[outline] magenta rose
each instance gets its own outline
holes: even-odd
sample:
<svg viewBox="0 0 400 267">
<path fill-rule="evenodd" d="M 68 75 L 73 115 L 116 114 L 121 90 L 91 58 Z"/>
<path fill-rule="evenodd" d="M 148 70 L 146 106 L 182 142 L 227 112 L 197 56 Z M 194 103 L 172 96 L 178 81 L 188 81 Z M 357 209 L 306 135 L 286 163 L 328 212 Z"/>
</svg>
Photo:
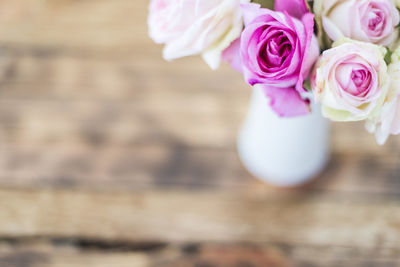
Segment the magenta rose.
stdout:
<svg viewBox="0 0 400 267">
<path fill-rule="evenodd" d="M 251 85 L 256 85 L 264 90 L 265 94 L 270 98 L 270 105 L 278 115 L 287 117 L 308 114 L 310 110 L 308 100 L 302 98 L 300 93 L 304 92 L 303 83 L 308 76 L 313 65 L 319 55 L 319 49 L 317 39 L 313 33 L 314 25 L 313 14 L 310 13 L 304 0 L 288 1 L 278 0 L 274 2 L 276 11 L 262 8 L 257 4 L 248 4 L 242 5 L 245 27 L 241 36 L 240 47 L 237 42 L 224 52 L 224 57 L 234 65 L 233 67 L 242 71 L 247 82 Z M 235 48 L 240 48 L 240 61 L 236 60 L 232 53 Z"/>
</svg>

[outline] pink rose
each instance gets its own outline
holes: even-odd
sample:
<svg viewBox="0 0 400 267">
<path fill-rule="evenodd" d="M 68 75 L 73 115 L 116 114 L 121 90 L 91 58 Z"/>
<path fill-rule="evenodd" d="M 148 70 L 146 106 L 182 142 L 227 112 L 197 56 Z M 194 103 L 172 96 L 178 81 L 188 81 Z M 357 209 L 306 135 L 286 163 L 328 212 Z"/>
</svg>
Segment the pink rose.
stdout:
<svg viewBox="0 0 400 267">
<path fill-rule="evenodd" d="M 257 85 L 263 89 L 265 93 L 270 99 L 271 106 L 279 116 L 296 116 L 310 113 L 309 101 L 302 98 L 300 93 L 306 92 L 302 85 L 319 54 L 318 41 L 313 33 L 314 25 L 313 16 L 309 11 L 304 0 L 289 1 L 275 0 L 275 11 L 262 8 L 257 4 L 250 4 L 242 5 L 245 27 L 241 37 L 240 46 L 236 42 L 224 52 L 224 58 L 232 64 L 235 69 L 239 69 L 244 73 L 245 79 L 250 85 Z M 237 60 L 237 48 L 240 48 L 240 61 Z"/>
<path fill-rule="evenodd" d="M 324 116 L 335 121 L 358 121 L 372 118 L 381 112 L 383 106 L 387 98 L 390 81 L 385 60 L 386 50 L 380 46 L 347 39 L 342 39 L 334 43 L 334 48 L 325 51 L 320 58 L 315 66 L 315 70 L 311 78 L 311 84 L 316 100 L 322 103 L 322 112 Z"/>
<path fill-rule="evenodd" d="M 393 43 L 398 35 L 398 31 L 395 27 L 399 24 L 399 13 L 393 0 L 318 0 L 323 1 L 322 6 L 322 21 L 324 29 L 329 38 L 335 41 L 342 37 L 346 37 L 357 40 L 387 46 Z"/>
<path fill-rule="evenodd" d="M 216 69 L 219 65 L 222 51 L 228 47 L 232 41 L 239 37 L 243 28 L 243 20 L 240 7 L 240 3 L 247 3 L 251 0 L 151 0 L 149 8 L 150 11 L 148 20 L 150 37 L 156 42 L 166 44 L 163 55 L 166 60 L 171 60 L 182 57 L 191 55 L 202 54 L 205 61 L 209 64 L 211 68 Z"/>
</svg>

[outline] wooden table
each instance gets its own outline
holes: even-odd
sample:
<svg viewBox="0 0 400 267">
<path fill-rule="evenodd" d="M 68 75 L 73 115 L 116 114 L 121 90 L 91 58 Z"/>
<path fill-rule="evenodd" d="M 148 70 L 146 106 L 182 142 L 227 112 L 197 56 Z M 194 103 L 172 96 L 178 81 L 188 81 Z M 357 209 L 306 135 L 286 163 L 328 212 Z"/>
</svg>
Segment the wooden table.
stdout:
<svg viewBox="0 0 400 267">
<path fill-rule="evenodd" d="M 264 266 L 400 266 L 400 138 L 394 137 L 383 147 L 377 146 L 360 124 L 334 124 L 332 131 L 333 156 L 327 170 L 312 183 L 300 189 L 280 190 L 261 183 L 247 173 L 239 161 L 235 149 L 235 139 L 248 105 L 250 90 L 241 77 L 226 65 L 214 73 L 198 58 L 186 58 L 169 64 L 161 59 L 161 48 L 148 39 L 146 25 L 147 1 L 113 0 L 3 0 L 0 5 L 0 267 L 77 266 L 139 266 L 195 267 L 230 266 L 239 267 Z"/>
</svg>

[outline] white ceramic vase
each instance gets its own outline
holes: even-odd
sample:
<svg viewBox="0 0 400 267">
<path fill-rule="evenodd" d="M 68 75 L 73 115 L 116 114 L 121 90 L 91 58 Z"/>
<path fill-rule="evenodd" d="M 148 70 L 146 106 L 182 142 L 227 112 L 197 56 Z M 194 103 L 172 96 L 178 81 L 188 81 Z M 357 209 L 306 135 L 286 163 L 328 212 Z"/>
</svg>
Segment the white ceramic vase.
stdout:
<svg viewBox="0 0 400 267">
<path fill-rule="evenodd" d="M 241 160 L 250 173 L 256 177 L 268 183 L 276 186 L 287 187 L 299 186 L 309 181 L 315 177 L 323 170 L 327 163 L 330 155 L 330 140 L 329 136 L 330 124 L 321 114 L 320 106 L 314 103 L 310 104 L 313 112 L 306 116 L 291 118 L 281 118 L 276 115 L 269 106 L 268 100 L 260 88 L 254 87 L 247 117 L 239 134 L 238 143 L 238 151 Z"/>
</svg>

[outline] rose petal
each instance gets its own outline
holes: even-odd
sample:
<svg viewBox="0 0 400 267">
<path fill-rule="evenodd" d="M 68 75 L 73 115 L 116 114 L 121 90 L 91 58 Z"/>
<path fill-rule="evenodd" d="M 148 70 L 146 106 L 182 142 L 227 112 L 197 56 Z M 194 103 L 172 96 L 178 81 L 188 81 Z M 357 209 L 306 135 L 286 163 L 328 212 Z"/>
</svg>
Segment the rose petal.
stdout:
<svg viewBox="0 0 400 267">
<path fill-rule="evenodd" d="M 240 72 L 243 72 L 242 65 L 242 63 L 240 55 L 240 38 L 239 38 L 234 41 L 231 44 L 228 48 L 223 51 L 222 55 L 222 59 L 226 62 L 230 64 L 232 68 Z"/>
<path fill-rule="evenodd" d="M 391 134 L 396 135 L 400 134 L 400 95 L 398 96 L 397 97 L 395 107 L 394 116 L 391 127 L 390 132 Z"/>
<path fill-rule="evenodd" d="M 306 41 L 304 54 L 298 81 L 296 85 L 296 90 L 300 92 L 304 92 L 303 84 L 304 80 L 309 76 L 311 69 L 318 58 L 320 51 L 317 39 L 313 33 L 314 27 L 314 14 L 308 13 L 303 16 L 302 21 L 304 25 L 306 33 Z"/>
<path fill-rule="evenodd" d="M 248 3 L 246 4 L 241 4 L 240 6 L 243 13 L 243 17 L 245 26 L 246 26 L 252 22 L 255 19 L 260 16 L 265 15 L 265 10 L 269 10 L 267 9 L 262 9 L 260 4 L 252 3 Z"/>
<path fill-rule="evenodd" d="M 281 11 L 283 12 L 285 11 L 292 16 L 296 18 L 301 19 L 305 14 L 310 12 L 306 2 L 305 0 L 275 0 L 275 5 L 274 9 L 277 11 Z"/>
<path fill-rule="evenodd" d="M 281 117 L 291 117 L 305 115 L 310 113 L 309 101 L 302 99 L 299 93 L 293 88 L 280 88 L 267 85 L 263 84 L 259 84 L 258 86 L 263 90 L 265 94 L 270 100 L 270 105 L 273 110 Z"/>
</svg>

